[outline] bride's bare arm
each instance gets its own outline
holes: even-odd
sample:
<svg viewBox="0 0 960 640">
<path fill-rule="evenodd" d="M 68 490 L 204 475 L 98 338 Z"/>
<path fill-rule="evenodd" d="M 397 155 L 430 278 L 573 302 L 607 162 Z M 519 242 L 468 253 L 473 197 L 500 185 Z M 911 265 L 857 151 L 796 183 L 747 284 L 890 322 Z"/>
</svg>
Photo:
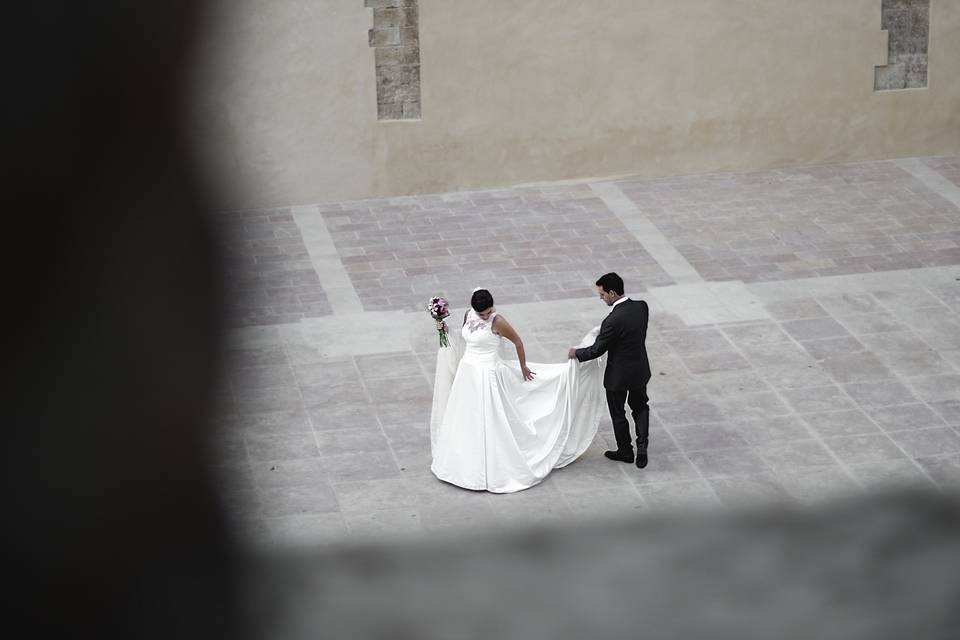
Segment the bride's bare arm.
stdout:
<svg viewBox="0 0 960 640">
<path fill-rule="evenodd" d="M 498 315 L 494 318 L 492 328 L 493 332 L 498 334 L 511 341 L 515 346 L 524 380 L 532 380 L 536 374 L 529 369 L 526 364 L 525 351 L 522 341 L 517 333 L 509 323 L 502 316 Z"/>
</svg>

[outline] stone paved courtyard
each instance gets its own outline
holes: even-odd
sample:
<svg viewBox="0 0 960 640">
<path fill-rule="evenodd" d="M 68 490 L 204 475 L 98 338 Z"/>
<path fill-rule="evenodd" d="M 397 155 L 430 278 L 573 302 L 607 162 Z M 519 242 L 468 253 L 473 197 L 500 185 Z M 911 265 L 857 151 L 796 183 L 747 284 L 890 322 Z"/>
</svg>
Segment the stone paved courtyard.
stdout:
<svg viewBox="0 0 960 640">
<path fill-rule="evenodd" d="M 893 483 L 915 483 L 951 490 L 960 485 L 960 156 L 667 178 L 641 178 L 382 199 L 219 214 L 230 271 L 231 297 L 228 375 L 221 402 L 222 490 L 244 535 L 256 544 L 327 543 L 369 536 L 397 537 L 686 507 L 722 509 L 769 500 L 808 504 Z M 629 294 L 651 305 L 651 462 L 645 470 L 604 460 L 601 452 L 613 444 L 609 420 L 602 421 L 596 442 L 581 459 L 530 490 L 508 496 L 469 492 L 439 482 L 429 473 L 429 420 L 436 336 L 423 307 L 429 296 L 443 294 L 462 310 L 474 286 L 490 287 L 500 310 L 520 332 L 532 362 L 555 362 L 607 313 L 593 291 L 596 277 L 611 269 L 623 274 Z"/>
</svg>

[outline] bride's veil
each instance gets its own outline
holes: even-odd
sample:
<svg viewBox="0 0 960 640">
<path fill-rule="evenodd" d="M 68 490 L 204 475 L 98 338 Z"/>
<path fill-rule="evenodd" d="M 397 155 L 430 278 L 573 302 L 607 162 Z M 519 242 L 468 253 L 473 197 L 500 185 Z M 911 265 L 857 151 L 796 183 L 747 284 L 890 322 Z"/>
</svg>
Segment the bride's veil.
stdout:
<svg viewBox="0 0 960 640">
<path fill-rule="evenodd" d="M 431 446 L 432 450 L 436 445 L 439 427 L 443 417 L 454 378 L 464 351 L 465 345 L 461 332 L 461 324 L 458 320 L 463 317 L 463 312 L 450 314 L 447 321 L 449 346 L 438 348 L 430 423 Z"/>
</svg>

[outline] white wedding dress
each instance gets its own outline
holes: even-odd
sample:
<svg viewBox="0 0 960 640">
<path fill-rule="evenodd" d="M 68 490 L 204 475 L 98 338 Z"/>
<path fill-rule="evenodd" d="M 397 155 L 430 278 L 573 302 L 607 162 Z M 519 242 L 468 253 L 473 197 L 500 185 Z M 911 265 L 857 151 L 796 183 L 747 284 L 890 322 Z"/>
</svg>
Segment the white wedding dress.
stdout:
<svg viewBox="0 0 960 640">
<path fill-rule="evenodd" d="M 524 381 L 514 352 L 513 360 L 505 357 L 507 349 L 513 352 L 513 343 L 491 332 L 494 315 L 484 322 L 471 308 L 461 331 L 450 330 L 450 347 L 439 348 L 431 419 L 432 471 L 439 479 L 464 488 L 499 493 L 515 492 L 539 484 L 552 470 L 573 462 L 589 447 L 596 433 L 605 402 L 602 380 L 606 356 L 583 363 L 573 359 L 557 364 L 527 363 L 536 376 L 533 381 Z M 583 339 L 580 346 L 589 346 L 597 335 L 598 327 Z"/>
</svg>

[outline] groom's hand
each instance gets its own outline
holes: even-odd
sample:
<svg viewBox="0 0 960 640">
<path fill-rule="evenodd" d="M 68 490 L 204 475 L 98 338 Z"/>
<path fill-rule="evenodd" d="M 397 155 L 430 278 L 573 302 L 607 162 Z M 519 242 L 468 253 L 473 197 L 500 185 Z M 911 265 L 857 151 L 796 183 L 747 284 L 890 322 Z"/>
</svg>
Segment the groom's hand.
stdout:
<svg viewBox="0 0 960 640">
<path fill-rule="evenodd" d="M 576 358 L 576 348 L 570 348 L 568 352 L 568 359 L 572 359 Z"/>
</svg>

